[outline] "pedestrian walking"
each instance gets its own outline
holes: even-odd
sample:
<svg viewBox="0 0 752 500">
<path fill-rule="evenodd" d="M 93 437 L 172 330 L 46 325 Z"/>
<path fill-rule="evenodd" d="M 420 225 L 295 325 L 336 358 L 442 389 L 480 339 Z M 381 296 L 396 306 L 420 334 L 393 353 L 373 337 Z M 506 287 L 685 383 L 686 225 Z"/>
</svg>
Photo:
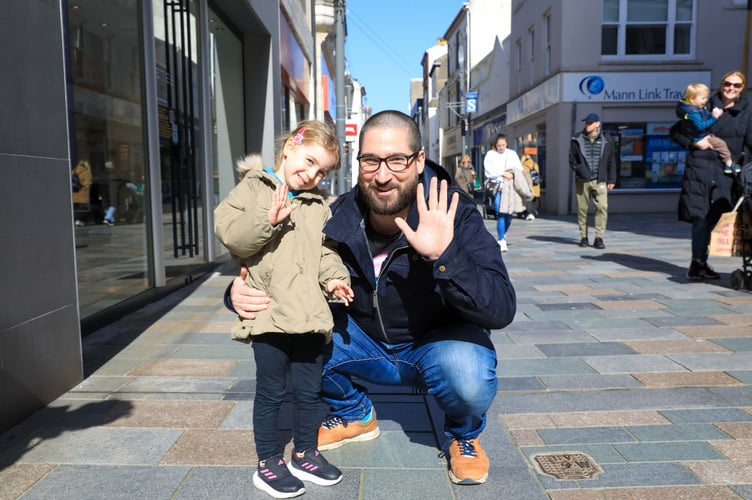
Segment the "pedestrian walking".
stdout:
<svg viewBox="0 0 752 500">
<path fill-rule="evenodd" d="M 593 246 L 598 249 L 605 249 L 603 238 L 606 230 L 608 211 L 608 192 L 615 187 L 616 175 L 615 143 L 609 135 L 602 131 L 600 117 L 595 113 L 590 113 L 583 119 L 584 129 L 573 137 L 570 144 L 569 157 L 569 163 L 575 174 L 577 215 L 580 237 L 579 247 L 589 247 L 588 230 L 588 213 L 591 199 L 595 209 L 594 221 L 595 237 Z"/>
</svg>

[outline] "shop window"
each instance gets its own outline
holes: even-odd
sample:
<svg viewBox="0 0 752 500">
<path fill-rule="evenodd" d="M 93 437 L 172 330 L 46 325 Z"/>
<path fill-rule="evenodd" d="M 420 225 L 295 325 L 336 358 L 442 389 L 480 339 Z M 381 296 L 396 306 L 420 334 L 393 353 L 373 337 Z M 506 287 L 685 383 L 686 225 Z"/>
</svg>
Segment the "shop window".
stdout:
<svg viewBox="0 0 752 500">
<path fill-rule="evenodd" d="M 140 85 L 143 73 L 139 55 L 142 51 L 142 41 L 139 35 L 139 15 L 136 2 L 125 0 L 81 0 L 69 3 L 65 12 L 68 42 L 66 46 L 70 67 L 68 93 L 69 97 L 72 168 L 85 163 L 89 184 L 74 196 L 74 205 L 77 278 L 80 314 L 84 319 L 148 288 L 150 273 L 147 255 L 149 236 L 147 221 L 149 182 L 144 144 L 144 111 Z"/>
<path fill-rule="evenodd" d="M 638 122 L 636 123 L 603 123 L 603 130 L 614 138 L 616 146 L 617 180 L 616 189 L 652 189 L 679 188 L 686 163 L 687 151 L 671 140 L 668 134 L 673 122 Z"/>
<path fill-rule="evenodd" d="M 687 58 L 693 54 L 693 31 L 695 15 L 695 0 L 603 0 L 601 50 L 602 56 L 614 56 L 620 58 L 658 59 L 673 58 Z"/>
</svg>

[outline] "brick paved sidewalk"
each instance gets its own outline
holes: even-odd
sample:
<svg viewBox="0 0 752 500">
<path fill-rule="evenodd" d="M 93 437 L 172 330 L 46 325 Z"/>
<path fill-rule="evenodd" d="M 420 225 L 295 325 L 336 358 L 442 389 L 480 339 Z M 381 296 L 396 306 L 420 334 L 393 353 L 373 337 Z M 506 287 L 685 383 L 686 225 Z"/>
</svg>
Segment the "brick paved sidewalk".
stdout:
<svg viewBox="0 0 752 500">
<path fill-rule="evenodd" d="M 305 498 L 370 499 L 470 499 L 752 498 L 752 291 L 731 289 L 728 274 L 741 266 L 741 258 L 710 258 L 722 280 L 689 284 L 684 276 L 689 262 L 689 226 L 668 215 L 611 215 L 604 250 L 578 247 L 579 235 L 574 218 L 514 219 L 509 235 L 509 253 L 503 254 L 518 293 L 518 317 L 509 328 L 491 333 L 499 358 L 500 391 L 488 415 L 488 426 L 481 439 L 493 465 L 486 485 L 458 487 L 448 480 L 445 461 L 438 456 L 443 421 L 432 400 L 400 388 L 370 387 L 383 433 L 376 441 L 352 444 L 324 454 L 345 472 L 343 483 L 327 488 L 307 484 Z M 226 264 L 205 279 L 135 313 L 85 339 L 83 348 L 87 377 L 84 382 L 13 429 L 0 435 L 0 498 L 125 498 L 269 498 L 250 484 L 255 460 L 251 417 L 255 382 L 251 348 L 228 340 L 232 316 L 222 307 L 222 294 L 232 275 L 233 267 Z M 555 479 L 561 473 L 596 473 L 592 479 Z M 284 421 L 281 430 L 289 437 L 289 421 Z"/>
</svg>

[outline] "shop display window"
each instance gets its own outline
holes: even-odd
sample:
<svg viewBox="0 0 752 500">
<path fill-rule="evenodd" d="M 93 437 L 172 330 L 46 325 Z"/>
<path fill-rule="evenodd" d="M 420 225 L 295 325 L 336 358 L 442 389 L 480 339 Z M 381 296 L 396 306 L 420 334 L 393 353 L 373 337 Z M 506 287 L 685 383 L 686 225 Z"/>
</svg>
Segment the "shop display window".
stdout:
<svg viewBox="0 0 752 500">
<path fill-rule="evenodd" d="M 688 152 L 669 138 L 669 130 L 673 122 L 633 122 L 631 123 L 603 123 L 603 130 L 614 138 L 616 145 L 617 178 L 616 189 L 676 189 L 680 187 Z"/>
</svg>

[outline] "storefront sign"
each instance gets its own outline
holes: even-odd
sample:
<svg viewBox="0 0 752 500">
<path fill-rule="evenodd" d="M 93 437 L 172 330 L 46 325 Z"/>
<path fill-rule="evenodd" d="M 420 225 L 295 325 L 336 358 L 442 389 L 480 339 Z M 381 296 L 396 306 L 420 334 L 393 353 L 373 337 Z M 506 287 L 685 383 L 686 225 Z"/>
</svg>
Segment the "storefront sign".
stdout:
<svg viewBox="0 0 752 500">
<path fill-rule="evenodd" d="M 506 124 L 506 113 L 505 113 L 489 121 L 483 123 L 479 126 L 473 129 L 473 144 L 477 145 L 482 144 L 491 144 L 499 133 L 502 133 Z"/>
<path fill-rule="evenodd" d="M 565 102 L 622 103 L 636 104 L 652 102 L 669 102 L 682 100 L 685 88 L 690 83 L 703 83 L 712 88 L 709 71 L 697 71 L 693 72 L 640 72 L 562 73 L 556 75 L 507 104 L 508 123 L 511 124 L 556 104 Z"/>
<path fill-rule="evenodd" d="M 690 83 L 703 83 L 710 86 L 710 71 L 698 71 L 694 72 L 625 72 L 603 73 L 562 73 L 562 102 L 624 102 L 635 103 L 677 101 L 683 98 L 685 88 Z"/>
<path fill-rule="evenodd" d="M 308 84 L 309 64 L 305 54 L 297 40 L 292 29 L 289 25 L 285 16 L 281 14 L 280 19 L 280 61 L 283 71 L 283 76 L 286 72 L 287 78 L 285 83 L 299 95 L 308 99 Z"/>
<path fill-rule="evenodd" d="M 545 109 L 562 101 L 561 96 L 561 75 L 557 74 L 541 84 L 527 92 L 517 99 L 510 102 L 507 106 L 508 123 L 512 123 Z"/>
</svg>

